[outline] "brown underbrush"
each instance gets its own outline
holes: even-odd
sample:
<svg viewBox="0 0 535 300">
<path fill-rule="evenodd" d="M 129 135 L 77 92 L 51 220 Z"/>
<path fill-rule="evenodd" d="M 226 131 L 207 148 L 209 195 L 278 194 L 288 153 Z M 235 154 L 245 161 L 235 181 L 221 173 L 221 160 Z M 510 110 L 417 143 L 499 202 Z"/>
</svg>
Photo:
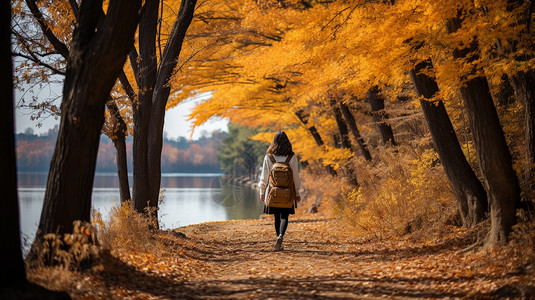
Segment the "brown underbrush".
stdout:
<svg viewBox="0 0 535 300">
<path fill-rule="evenodd" d="M 446 223 L 453 224 L 457 222 L 455 218 L 456 209 L 453 196 L 448 187 L 448 183 L 435 152 L 430 149 L 426 150 L 415 150 L 408 147 L 398 147 L 396 151 L 386 148 L 378 149 L 375 154 L 376 159 L 373 164 L 362 159 L 355 159 L 350 162 L 358 181 L 358 186 L 351 185 L 343 176 L 332 177 L 325 174 L 317 174 L 324 170 L 316 168 L 311 171 L 305 171 L 303 177 L 304 185 L 309 192 L 309 198 L 320 198 L 325 209 L 331 208 L 334 216 L 338 218 L 353 231 L 357 234 L 371 234 L 379 238 L 384 238 L 409 234 L 424 234 L 424 231 L 439 230 L 440 226 Z"/>
<path fill-rule="evenodd" d="M 149 230 L 151 223 L 150 219 L 144 214 L 135 211 L 130 201 L 128 201 L 112 207 L 108 217 L 105 221 L 99 211 L 93 213 L 93 218 L 97 228 L 99 240 L 103 249 L 117 252 L 124 251 L 136 251 L 140 252 L 152 250 L 157 246 L 155 243 L 155 230 Z"/>
<path fill-rule="evenodd" d="M 34 241 L 29 254 L 25 259 L 28 280 L 45 288 L 52 291 L 63 291 L 72 289 L 76 282 L 74 274 L 94 267 L 100 265 L 100 251 L 96 237 L 96 232 L 94 227 L 87 222 L 75 221 L 72 233 L 61 234 L 49 233 Z"/>
</svg>

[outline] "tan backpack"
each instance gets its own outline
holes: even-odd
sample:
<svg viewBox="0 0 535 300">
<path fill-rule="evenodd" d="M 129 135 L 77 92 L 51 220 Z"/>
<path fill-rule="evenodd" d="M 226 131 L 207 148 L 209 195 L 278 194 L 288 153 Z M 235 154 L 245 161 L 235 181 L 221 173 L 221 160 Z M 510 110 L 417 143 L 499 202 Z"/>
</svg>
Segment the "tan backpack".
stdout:
<svg viewBox="0 0 535 300">
<path fill-rule="evenodd" d="M 289 155 L 284 162 L 277 162 L 271 153 L 268 156 L 273 164 L 270 174 L 269 181 L 269 190 L 266 201 L 266 205 L 271 207 L 286 208 L 291 208 L 294 204 L 294 200 L 296 196 L 292 170 L 289 163 L 293 155 Z"/>
</svg>

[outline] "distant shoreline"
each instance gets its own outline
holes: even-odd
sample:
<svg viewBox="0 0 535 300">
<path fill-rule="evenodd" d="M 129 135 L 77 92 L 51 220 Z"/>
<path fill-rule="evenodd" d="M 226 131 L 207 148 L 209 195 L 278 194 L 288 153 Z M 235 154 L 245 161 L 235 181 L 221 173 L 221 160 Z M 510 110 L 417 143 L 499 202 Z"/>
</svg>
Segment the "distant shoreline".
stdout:
<svg viewBox="0 0 535 300">
<path fill-rule="evenodd" d="M 164 172 L 160 175 L 163 177 L 214 177 L 225 176 L 225 173 L 221 172 Z M 117 176 L 117 172 L 111 171 L 97 171 L 94 175 L 105 176 Z M 17 174 L 48 174 L 48 171 L 41 171 L 37 170 L 33 171 L 28 171 L 24 170 L 22 171 L 17 171 Z M 128 173 L 129 177 L 133 177 L 133 173 Z"/>
</svg>

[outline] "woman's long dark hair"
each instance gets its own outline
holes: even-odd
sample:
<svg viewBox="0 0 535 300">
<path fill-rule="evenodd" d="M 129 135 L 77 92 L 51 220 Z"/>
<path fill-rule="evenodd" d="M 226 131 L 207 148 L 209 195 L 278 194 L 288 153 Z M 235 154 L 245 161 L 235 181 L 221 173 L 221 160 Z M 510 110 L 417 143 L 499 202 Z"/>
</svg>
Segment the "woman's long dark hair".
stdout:
<svg viewBox="0 0 535 300">
<path fill-rule="evenodd" d="M 280 131 L 275 134 L 275 135 L 273 140 L 271 144 L 268 148 L 266 152 L 268 154 L 270 154 L 282 156 L 287 156 L 291 154 L 293 155 L 294 153 L 292 149 L 292 146 L 285 132 L 284 131 Z"/>
</svg>

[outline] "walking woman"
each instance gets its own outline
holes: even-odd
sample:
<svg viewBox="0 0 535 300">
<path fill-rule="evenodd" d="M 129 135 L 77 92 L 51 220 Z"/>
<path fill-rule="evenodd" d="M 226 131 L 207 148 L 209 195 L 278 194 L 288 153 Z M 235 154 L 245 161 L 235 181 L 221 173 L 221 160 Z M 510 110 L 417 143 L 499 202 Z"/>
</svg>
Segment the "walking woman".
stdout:
<svg viewBox="0 0 535 300">
<path fill-rule="evenodd" d="M 282 244 L 284 235 L 288 225 L 288 218 L 290 214 L 295 214 L 295 210 L 297 203 L 301 201 L 299 191 L 301 184 L 299 176 L 298 161 L 292 150 L 292 146 L 285 132 L 281 131 L 276 133 L 272 142 L 268 149 L 264 158 L 262 172 L 260 178 L 259 185 L 261 200 L 264 201 L 264 214 L 274 214 L 274 223 L 277 239 L 274 248 L 277 251 L 282 250 Z"/>
</svg>

